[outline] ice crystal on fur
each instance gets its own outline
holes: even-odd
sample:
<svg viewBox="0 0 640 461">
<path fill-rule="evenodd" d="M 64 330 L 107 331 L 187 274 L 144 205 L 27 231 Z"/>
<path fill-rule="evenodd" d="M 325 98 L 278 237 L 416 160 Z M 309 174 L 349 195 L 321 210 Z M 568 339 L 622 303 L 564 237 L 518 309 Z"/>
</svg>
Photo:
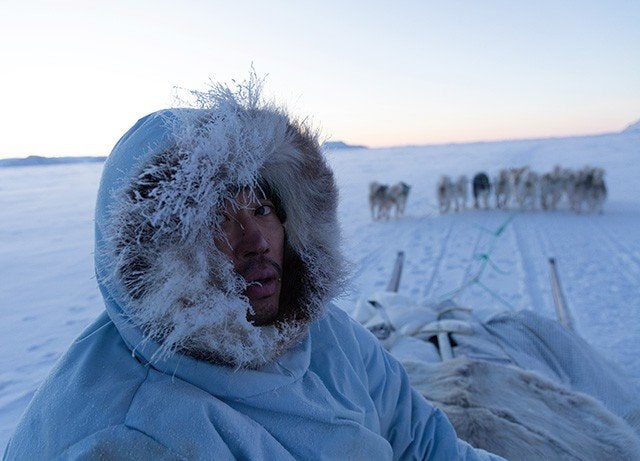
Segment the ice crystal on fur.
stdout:
<svg viewBox="0 0 640 461">
<path fill-rule="evenodd" d="M 207 92 L 191 92 L 196 101 L 196 109 L 173 109 L 156 116 L 172 140 L 170 148 L 158 149 L 154 144 L 137 171 L 121 172 L 129 177 L 125 186 L 115 192 L 108 231 L 113 252 L 110 276 L 121 286 L 123 314 L 149 338 L 161 344 L 158 356 L 179 352 L 240 367 L 257 367 L 273 360 L 294 344 L 305 333 L 308 323 L 320 315 L 326 302 L 339 293 L 343 280 L 344 267 L 339 249 L 339 229 L 336 216 L 337 192 L 333 177 L 320 151 L 316 133 L 305 125 L 290 119 L 285 110 L 263 101 L 261 96 L 262 82 L 254 75 L 234 89 L 215 83 Z M 242 189 L 259 190 L 264 183 L 280 200 L 286 214 L 285 235 L 295 263 L 289 274 L 295 281 L 295 298 L 289 299 L 288 312 L 271 326 L 257 327 L 246 319 L 251 307 L 244 294 L 246 282 L 234 272 L 230 261 L 212 242 L 221 236 L 219 209 L 224 202 L 237 206 L 236 193 Z"/>
</svg>

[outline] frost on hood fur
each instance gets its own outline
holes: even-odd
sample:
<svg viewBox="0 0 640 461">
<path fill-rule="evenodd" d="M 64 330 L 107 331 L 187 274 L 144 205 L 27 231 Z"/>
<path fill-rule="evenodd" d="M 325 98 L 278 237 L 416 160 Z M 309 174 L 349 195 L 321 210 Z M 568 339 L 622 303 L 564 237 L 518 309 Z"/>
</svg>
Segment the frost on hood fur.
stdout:
<svg viewBox="0 0 640 461">
<path fill-rule="evenodd" d="M 321 152 L 316 133 L 306 125 L 290 118 L 284 109 L 263 101 L 260 82 L 254 75 L 235 89 L 215 83 L 208 92 L 195 92 L 198 108 L 168 110 L 152 114 L 139 122 L 117 144 L 106 163 L 100 188 L 96 217 L 96 269 L 104 298 L 117 306 L 108 310 L 121 332 L 132 326 L 142 334 L 143 340 L 159 345 L 154 358 L 183 353 L 201 359 L 232 366 L 256 368 L 271 362 L 299 341 L 306 332 L 308 324 L 322 314 L 326 302 L 338 294 L 343 280 L 343 261 L 339 249 L 339 229 L 336 212 L 338 193 L 333 176 Z M 258 191 L 269 189 L 285 216 L 285 255 L 280 316 L 273 325 L 257 327 L 246 319 L 251 307 L 243 293 L 247 283 L 234 272 L 232 263 L 212 242 L 221 235 L 219 208 L 226 200 L 236 205 L 236 192 L 244 187 Z"/>
</svg>

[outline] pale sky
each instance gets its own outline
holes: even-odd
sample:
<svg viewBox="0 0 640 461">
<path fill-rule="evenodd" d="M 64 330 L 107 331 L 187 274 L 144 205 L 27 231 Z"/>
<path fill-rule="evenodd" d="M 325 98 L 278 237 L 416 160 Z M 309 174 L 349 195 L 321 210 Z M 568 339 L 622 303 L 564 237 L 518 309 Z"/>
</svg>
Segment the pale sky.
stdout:
<svg viewBox="0 0 640 461">
<path fill-rule="evenodd" d="M 113 0 L 101 2 L 69 1 L 0 0 L 0 157 L 83 155 L 107 155 L 120 136 L 138 119 L 150 112 L 174 105 L 174 87 L 203 89 L 210 78 L 222 81 L 246 79 L 252 62 L 258 75 L 267 75 L 266 90 L 298 116 L 310 116 L 327 138 L 375 147 L 590 134 L 618 131 L 640 118 L 640 0 L 521 0 L 363 1 L 331 0 L 315 1 Z"/>
</svg>

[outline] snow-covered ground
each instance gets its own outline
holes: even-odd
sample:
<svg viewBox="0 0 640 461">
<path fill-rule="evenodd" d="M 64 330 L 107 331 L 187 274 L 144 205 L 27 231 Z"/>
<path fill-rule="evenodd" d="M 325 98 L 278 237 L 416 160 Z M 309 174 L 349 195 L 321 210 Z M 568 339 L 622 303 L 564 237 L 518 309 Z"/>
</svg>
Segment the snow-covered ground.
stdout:
<svg viewBox="0 0 640 461">
<path fill-rule="evenodd" d="M 473 308 L 480 317 L 504 309 L 530 309 L 555 318 L 547 260 L 555 256 L 563 290 L 577 331 L 598 350 L 617 363 L 640 385 L 640 191 L 640 133 L 629 132 L 601 136 L 401 148 L 335 150 L 328 153 L 341 191 L 340 216 L 343 227 L 345 251 L 353 263 L 353 288 L 336 302 L 349 312 L 358 299 L 386 288 L 398 250 L 405 252 L 405 265 L 399 292 L 407 296 L 437 300 L 455 295 L 457 303 Z M 102 164 L 78 164 L 0 168 L 0 452 L 4 447 L 17 421 L 36 388 L 68 345 L 103 308 L 92 270 L 92 212 Z M 475 210 L 439 215 L 434 189 L 441 174 L 472 176 L 481 169 L 493 175 L 501 168 L 528 165 L 538 172 L 550 171 L 555 164 L 576 169 L 588 164 L 605 168 L 609 195 L 604 214 L 575 214 L 564 206 L 556 212 Z M 372 222 L 367 201 L 369 181 L 392 183 L 401 180 L 413 186 L 404 218 Z"/>
</svg>

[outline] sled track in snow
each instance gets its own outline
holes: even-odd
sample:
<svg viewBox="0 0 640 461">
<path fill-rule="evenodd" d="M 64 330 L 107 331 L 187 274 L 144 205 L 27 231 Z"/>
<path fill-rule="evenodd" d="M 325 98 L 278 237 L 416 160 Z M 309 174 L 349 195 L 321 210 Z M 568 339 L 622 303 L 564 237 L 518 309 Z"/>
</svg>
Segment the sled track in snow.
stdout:
<svg viewBox="0 0 640 461">
<path fill-rule="evenodd" d="M 528 221 L 525 227 L 520 220 L 517 219 L 512 222 L 512 228 L 515 239 L 516 245 L 515 251 L 518 255 L 523 273 L 521 278 L 526 287 L 526 291 L 531 302 L 530 306 L 532 310 L 539 312 L 545 311 L 545 303 L 539 288 L 541 285 L 536 273 L 535 262 L 539 257 L 531 247 L 530 242 L 537 242 L 538 247 L 544 247 L 540 244 L 543 237 L 540 236 L 539 226 L 535 225 L 535 234 L 532 240 L 531 235 L 532 231 L 528 229 L 532 225 L 532 221 Z"/>
<path fill-rule="evenodd" d="M 447 230 L 442 238 L 438 254 L 433 262 L 433 267 L 430 278 L 425 287 L 424 294 L 423 298 L 427 299 L 431 298 L 434 284 L 445 256 L 448 252 L 448 247 L 450 238 L 453 232 L 454 222 L 450 220 Z"/>
<path fill-rule="evenodd" d="M 603 225 L 598 225 L 598 230 L 597 234 L 601 236 L 600 240 L 615 250 L 615 254 L 623 255 L 626 261 L 630 263 L 628 266 L 633 266 L 636 276 L 633 281 L 637 282 L 640 286 L 640 258 L 634 254 L 634 250 L 627 245 L 623 243 L 607 229 L 603 229 Z"/>
<path fill-rule="evenodd" d="M 483 239 L 483 231 L 479 230 L 477 233 L 474 245 L 472 250 L 470 254 L 470 261 L 465 270 L 459 285 L 463 286 L 470 282 L 471 276 L 471 272 L 473 264 L 474 258 L 478 255 L 478 251 L 480 244 Z M 480 275 L 482 274 L 474 274 L 474 276 Z"/>
<path fill-rule="evenodd" d="M 477 230 L 476 237 L 473 246 L 469 254 L 469 262 L 468 262 L 456 288 L 451 292 L 449 297 L 453 299 L 464 290 L 475 283 L 476 283 L 476 278 L 481 276 L 482 272 L 479 265 L 475 264 L 474 263 L 478 254 L 478 250 L 483 239 L 484 234 L 482 230 Z M 472 272 L 476 267 L 478 272 L 473 274 Z"/>
<path fill-rule="evenodd" d="M 633 254 L 633 250 L 626 244 L 620 241 L 620 238 L 614 234 L 610 228 L 599 222 L 592 222 L 588 240 L 589 246 L 589 259 L 593 261 L 597 261 L 599 265 L 606 269 L 606 273 L 609 274 L 609 278 L 615 280 L 625 281 L 631 286 L 640 286 L 640 258 Z M 618 274 L 620 277 L 610 277 L 613 273 Z"/>
</svg>

